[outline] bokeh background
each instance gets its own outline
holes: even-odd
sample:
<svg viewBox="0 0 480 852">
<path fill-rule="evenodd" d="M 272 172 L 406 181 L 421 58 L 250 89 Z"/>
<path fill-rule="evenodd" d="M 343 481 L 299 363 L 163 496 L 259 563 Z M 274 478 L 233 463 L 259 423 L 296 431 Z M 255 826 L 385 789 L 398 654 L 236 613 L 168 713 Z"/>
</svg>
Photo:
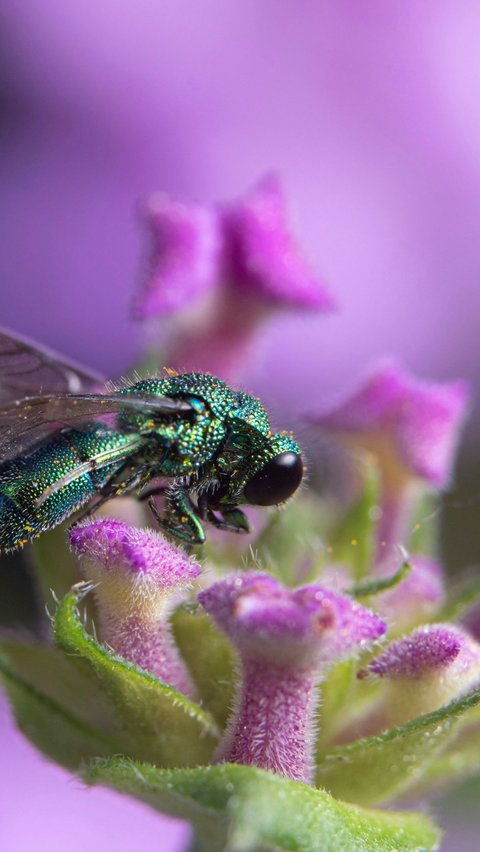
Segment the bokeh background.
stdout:
<svg viewBox="0 0 480 852">
<path fill-rule="evenodd" d="M 165 2 L 150 0 L 67 3 L 57 0 L 3 0 L 0 10 L 1 192 L 0 322 L 114 376 L 128 371 L 138 354 L 142 330 L 129 319 L 132 292 L 140 277 L 146 243 L 137 216 L 142 198 L 157 189 L 181 198 L 214 201 L 241 195 L 268 169 L 280 172 L 288 197 L 296 235 L 339 301 L 339 312 L 328 316 L 283 315 L 264 331 L 245 369 L 249 389 L 262 394 L 282 422 L 351 386 L 366 366 L 384 354 L 399 354 L 414 372 L 440 380 L 465 377 L 473 383 L 474 405 L 459 460 L 455 488 L 445 501 L 443 535 L 446 560 L 451 572 L 480 561 L 480 339 L 480 7 L 475 0 L 295 0 L 213 0 Z M 180 852 L 185 842 L 185 829 L 104 791 L 87 791 L 39 757 L 15 734 L 5 712 L 0 712 L 0 846 L 4 852 L 25 852 L 35 840 L 36 852 L 133 850 L 152 842 L 166 852 Z M 471 791 L 465 789 L 455 798 L 435 804 L 434 811 L 457 828 L 444 849 L 477 850 Z M 0 608 L 11 620 L 35 616 L 16 560 L 5 561 Z"/>
</svg>

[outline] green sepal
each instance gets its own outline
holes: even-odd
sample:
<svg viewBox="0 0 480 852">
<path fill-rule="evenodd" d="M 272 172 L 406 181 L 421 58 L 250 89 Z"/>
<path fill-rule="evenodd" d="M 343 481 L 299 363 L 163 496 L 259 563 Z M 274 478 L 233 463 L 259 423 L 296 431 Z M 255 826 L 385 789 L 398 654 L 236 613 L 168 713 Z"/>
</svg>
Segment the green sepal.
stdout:
<svg viewBox="0 0 480 852">
<path fill-rule="evenodd" d="M 438 848 L 440 831 L 424 814 L 371 811 L 336 801 L 325 792 L 252 767 L 228 764 L 185 770 L 164 771 L 151 766 L 115 758 L 97 761 L 83 773 L 86 782 L 104 784 L 120 791 L 134 796 L 163 813 L 189 820 L 195 831 L 195 851 L 207 852 L 266 852 L 273 849 L 294 852 L 337 852 L 342 849 L 352 852 L 425 852 Z"/>
<path fill-rule="evenodd" d="M 210 760 L 218 739 L 218 729 L 214 719 L 206 710 L 148 673 L 118 657 L 88 634 L 79 616 L 78 606 L 87 585 L 82 584 L 73 589 L 59 604 L 54 620 L 54 631 L 57 647 L 52 647 L 4 641 L 0 647 L 0 669 L 19 725 L 36 746 L 49 756 L 70 769 L 77 770 L 81 762 L 94 756 L 107 756 L 122 754 L 138 760 L 150 760 L 160 767 L 193 766 Z"/>
<path fill-rule="evenodd" d="M 413 566 L 406 559 L 394 574 L 387 578 L 369 580 L 355 585 L 346 591 L 347 593 L 358 600 L 362 600 L 379 594 L 395 587 L 408 577 Z"/>
<path fill-rule="evenodd" d="M 458 783 L 480 775 L 480 719 L 479 708 L 477 708 L 476 713 L 472 715 L 472 724 L 464 725 L 458 735 L 449 745 L 446 750 L 439 754 L 426 768 L 419 782 L 410 793 L 415 796 L 442 792 Z"/>
<path fill-rule="evenodd" d="M 379 493 L 379 481 L 378 470 L 374 464 L 367 464 L 363 484 L 363 489 L 361 495 L 348 510 L 340 522 L 335 526 L 328 536 L 329 549 L 334 562 L 351 566 L 353 576 L 357 582 L 368 576 L 374 559 L 377 523 L 375 511 L 378 505 Z"/>
<path fill-rule="evenodd" d="M 231 712 L 235 686 L 235 655 L 231 644 L 215 625 L 212 619 L 198 606 L 180 606 L 172 616 L 172 627 L 176 643 L 197 687 L 203 707 L 210 712 L 222 729 Z"/>
<path fill-rule="evenodd" d="M 454 701 L 434 712 L 426 714 L 376 736 L 358 740 L 350 744 L 334 748 L 325 754 L 317 770 L 317 784 L 329 790 L 332 794 L 348 801 L 354 801 L 364 805 L 378 805 L 404 795 L 419 784 L 433 761 L 437 759 L 457 735 L 461 727 L 470 723 L 477 714 L 480 703 L 480 690 L 476 690 L 464 698 Z"/>
<path fill-rule="evenodd" d="M 78 613 L 78 605 L 89 586 L 83 583 L 78 585 L 60 602 L 53 623 L 56 643 L 71 659 L 72 665 L 83 674 L 87 674 L 108 697 L 112 713 L 123 745 L 121 752 L 142 760 L 147 758 L 159 766 L 192 766 L 209 760 L 217 741 L 218 729 L 213 717 L 197 704 L 144 670 L 116 655 L 87 633 Z"/>
<path fill-rule="evenodd" d="M 411 792 L 413 796 L 422 796 L 426 794 L 430 796 L 435 793 L 442 792 L 451 788 L 460 782 L 479 776 L 480 772 L 480 730 L 461 747 L 443 754 L 428 767 L 419 784 L 414 786 Z"/>
</svg>

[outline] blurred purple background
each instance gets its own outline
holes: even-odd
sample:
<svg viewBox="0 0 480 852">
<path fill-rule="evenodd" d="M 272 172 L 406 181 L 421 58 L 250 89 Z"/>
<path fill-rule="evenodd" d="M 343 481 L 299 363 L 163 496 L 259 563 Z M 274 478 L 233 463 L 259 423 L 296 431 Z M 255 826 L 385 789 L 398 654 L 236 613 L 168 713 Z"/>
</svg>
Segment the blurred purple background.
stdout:
<svg viewBox="0 0 480 852">
<path fill-rule="evenodd" d="M 202 3 L 110 0 L 70 4 L 55 0 L 31 0 L 27 5 L 4 0 L 1 11 L 0 93 L 3 109 L 0 216 L 2 221 L 0 321 L 114 376 L 128 369 L 138 351 L 141 330 L 127 319 L 131 297 L 140 272 L 144 246 L 136 212 L 143 196 L 157 189 L 185 199 L 218 200 L 241 194 L 267 170 L 276 169 L 282 176 L 299 240 L 340 301 L 340 311 L 328 317 L 284 316 L 271 326 L 246 371 L 249 385 L 280 411 L 295 412 L 345 387 L 377 356 L 393 353 L 404 357 L 410 369 L 440 380 L 465 376 L 480 386 L 480 57 L 480 6 L 473 0 L 388 3 L 383 0 L 300 0 L 296 3 L 206 0 Z M 0 749 L 27 772 L 32 765 L 42 804 L 35 817 L 36 835 L 50 852 L 65 849 L 67 825 L 63 808 L 71 810 L 75 836 L 81 812 L 90 824 L 92 802 L 130 830 L 135 811 L 140 832 L 159 819 L 99 791 L 85 794 L 11 738 L 11 729 L 1 728 Z M 106 815 L 87 839 L 90 851 L 115 849 Z M 0 826 L 16 806 L 12 790 L 8 775 L 0 783 Z M 470 469 L 480 454 L 477 430 L 469 426 Z M 25 836 L 2 843 L 3 852 L 21 852 L 29 847 Z M 122 834 L 125 852 L 140 845 L 135 841 Z M 34 795 L 33 781 L 24 782 L 29 797 Z M 156 848 L 176 850 L 168 840 Z M 50 833 L 53 817 L 59 831 Z"/>
</svg>

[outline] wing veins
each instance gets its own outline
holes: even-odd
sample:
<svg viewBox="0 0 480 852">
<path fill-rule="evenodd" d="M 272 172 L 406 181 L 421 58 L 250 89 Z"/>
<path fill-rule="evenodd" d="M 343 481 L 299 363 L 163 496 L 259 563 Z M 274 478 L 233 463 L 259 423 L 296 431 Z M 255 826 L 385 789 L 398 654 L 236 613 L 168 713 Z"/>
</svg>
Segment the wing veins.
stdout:
<svg viewBox="0 0 480 852">
<path fill-rule="evenodd" d="M 25 451 L 24 442 L 30 444 L 48 435 L 52 430 L 82 421 L 86 423 L 90 420 L 110 415 L 126 409 L 134 410 L 147 414 L 170 417 L 189 414 L 194 410 L 187 401 L 168 397 L 142 396 L 114 393 L 106 394 L 54 394 L 29 397 L 9 403 L 0 409 L 0 455 L 8 454 L 8 459 Z"/>
</svg>

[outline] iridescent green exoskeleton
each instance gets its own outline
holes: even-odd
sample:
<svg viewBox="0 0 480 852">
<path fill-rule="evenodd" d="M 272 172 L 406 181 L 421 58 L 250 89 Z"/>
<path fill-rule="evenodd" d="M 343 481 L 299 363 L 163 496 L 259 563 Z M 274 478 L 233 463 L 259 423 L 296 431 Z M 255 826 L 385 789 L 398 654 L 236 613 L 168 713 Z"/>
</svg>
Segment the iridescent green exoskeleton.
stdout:
<svg viewBox="0 0 480 852">
<path fill-rule="evenodd" d="M 0 333 L 0 552 L 12 551 L 62 522 L 85 504 L 91 503 L 90 512 L 112 497 L 129 494 L 148 500 L 157 522 L 164 531 L 193 545 L 205 542 L 204 521 L 226 531 L 248 532 L 248 519 L 238 507 L 242 504 L 269 506 L 285 502 L 299 486 L 304 472 L 299 446 L 288 433 L 272 433 L 266 410 L 258 399 L 233 389 L 216 377 L 201 373 L 167 374 L 162 378 L 146 379 L 112 392 L 101 392 L 99 378 L 11 333 Z M 154 496 L 162 495 L 164 505 L 160 514 Z"/>
</svg>

